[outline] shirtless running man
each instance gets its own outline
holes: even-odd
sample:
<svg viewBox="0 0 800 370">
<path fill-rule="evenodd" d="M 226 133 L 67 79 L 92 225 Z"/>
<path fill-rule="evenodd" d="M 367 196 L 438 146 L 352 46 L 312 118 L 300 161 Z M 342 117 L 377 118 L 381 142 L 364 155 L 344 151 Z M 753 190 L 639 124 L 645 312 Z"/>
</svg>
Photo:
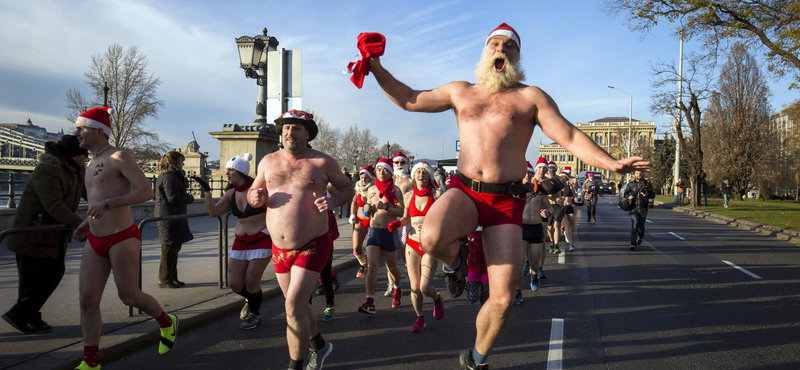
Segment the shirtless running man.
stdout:
<svg viewBox="0 0 800 370">
<path fill-rule="evenodd" d="M 546 195 L 539 194 L 535 191 L 527 195 L 523 213 L 522 230 L 523 250 L 529 262 L 530 286 L 533 291 L 537 291 L 541 285 L 540 279 L 543 265 L 546 256 L 544 242 L 544 230 L 542 226 L 542 219 L 548 217 L 550 205 Z M 540 157 L 540 160 L 534 168 L 528 168 L 523 182 L 531 185 L 538 190 L 538 184 L 544 180 L 547 166 Z"/>
<path fill-rule="evenodd" d="M 86 170 L 85 180 L 88 205 L 87 218 L 76 230 L 75 239 L 86 241 L 81 262 L 79 282 L 81 323 L 84 346 L 84 359 L 75 369 L 99 369 L 98 350 L 102 329 L 100 303 L 107 280 L 112 270 L 119 297 L 125 305 L 139 308 L 157 320 L 161 330 L 160 355 L 170 351 L 176 340 L 178 320 L 175 315 L 166 313 L 152 296 L 142 292 L 139 286 L 139 267 L 141 244 L 140 232 L 131 215 L 130 206 L 153 199 L 153 192 L 147 178 L 131 155 L 109 144 L 108 139 L 111 134 L 110 115 L 113 111 L 111 107 L 91 108 L 76 120 L 76 133 L 81 147 L 90 151 L 93 157 Z"/>
<path fill-rule="evenodd" d="M 397 152 L 392 158 L 394 173 L 393 177 L 394 183 L 400 190 L 404 198 L 412 193 L 414 186 L 414 181 L 410 173 L 410 167 L 408 157 L 401 152 Z M 402 227 L 398 228 L 394 234 L 397 242 L 398 257 L 404 261 L 407 258 L 405 253 L 407 240 L 411 231 L 411 225 L 409 224 Z M 387 289 L 384 294 L 385 297 L 393 296 L 394 291 L 391 282 L 391 271 L 387 271 L 387 277 L 388 281 Z"/>
<path fill-rule="evenodd" d="M 418 112 L 442 112 L 453 109 L 457 119 L 462 151 L 457 165 L 459 172 L 451 179 L 450 188 L 432 207 L 425 219 L 421 241 L 423 250 L 450 266 L 447 280 L 464 288 L 467 274 L 465 253 L 459 251 L 458 239 L 474 231 L 480 223 L 483 227 L 483 236 L 491 294 L 489 300 L 482 307 L 476 321 L 477 335 L 474 347 L 460 354 L 461 369 L 487 369 L 486 357 L 501 334 L 509 319 L 517 276 L 523 265 L 519 248 L 524 201 L 515 196 L 524 192 L 521 181 L 525 174 L 525 153 L 535 126 L 540 126 L 545 134 L 589 165 L 621 173 L 648 168 L 650 164 L 639 157 L 615 160 L 561 115 L 554 101 L 541 89 L 519 83 L 525 78 L 519 64 L 520 38 L 510 26 L 503 24 L 489 34 L 475 75 L 481 81 L 475 84 L 464 81 L 453 82 L 431 90 L 414 90 L 396 79 L 383 67 L 379 58 L 370 58 L 370 70 L 388 97 L 404 110 Z"/>
</svg>

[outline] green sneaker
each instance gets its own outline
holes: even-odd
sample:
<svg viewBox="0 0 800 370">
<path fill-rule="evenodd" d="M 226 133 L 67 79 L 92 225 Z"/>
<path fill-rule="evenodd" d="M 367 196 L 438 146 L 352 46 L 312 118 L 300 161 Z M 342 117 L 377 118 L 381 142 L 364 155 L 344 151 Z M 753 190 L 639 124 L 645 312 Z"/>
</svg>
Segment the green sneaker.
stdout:
<svg viewBox="0 0 800 370">
<path fill-rule="evenodd" d="M 159 354 L 163 355 L 169 352 L 173 347 L 176 341 L 178 326 L 178 318 L 172 314 L 168 314 L 172 321 L 172 326 L 165 328 L 161 328 L 160 331 L 161 337 L 159 345 Z"/>
<path fill-rule="evenodd" d="M 89 366 L 85 361 L 83 361 L 74 369 L 77 370 L 99 370 L 101 369 L 101 365 L 99 363 L 97 366 L 93 367 Z"/>
<path fill-rule="evenodd" d="M 336 309 L 335 305 L 328 305 L 324 311 L 324 321 L 331 321 L 334 319 L 335 309 Z"/>
</svg>

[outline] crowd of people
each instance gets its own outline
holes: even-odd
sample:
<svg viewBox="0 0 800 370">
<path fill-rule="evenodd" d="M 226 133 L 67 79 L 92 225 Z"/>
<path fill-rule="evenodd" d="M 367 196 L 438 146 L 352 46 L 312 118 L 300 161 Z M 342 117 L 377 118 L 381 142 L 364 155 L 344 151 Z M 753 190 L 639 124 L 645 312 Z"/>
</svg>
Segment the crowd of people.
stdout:
<svg viewBox="0 0 800 370">
<path fill-rule="evenodd" d="M 404 280 L 398 263 L 404 263 L 415 316 L 410 331 L 420 333 L 428 326 L 422 304 L 426 297 L 433 302 L 433 319 L 445 319 L 445 300 L 432 284 L 438 264 L 442 264 L 448 296 L 458 298 L 466 291 L 469 302 L 480 302 L 474 345 L 458 354 L 461 369 L 489 369 L 488 356 L 509 322 L 512 307 L 522 302 L 523 277 L 529 276 L 530 289 L 537 291 L 546 277 L 543 267 L 546 255 L 562 253 L 562 235 L 565 250 L 574 251 L 574 202 L 579 190 L 569 167 L 560 171 L 556 164 L 539 158 L 534 167 L 524 157 L 535 126 L 588 165 L 620 173 L 646 170 L 650 164 L 637 157 L 616 160 L 561 115 L 554 100 L 539 88 L 522 84 L 525 75 L 520 65 L 521 38 L 513 28 L 503 23 L 488 35 L 475 75 L 479 82 L 456 81 L 431 90 L 413 90 L 390 74 L 376 55 L 364 61 L 387 96 L 403 110 L 415 112 L 456 111 L 462 150 L 456 170 L 446 177 L 443 168 L 421 161 L 412 164 L 403 152 L 361 168 L 354 183 L 332 157 L 309 146 L 319 131 L 312 114 L 297 109 L 286 112 L 274 121 L 283 149 L 261 157 L 251 178 L 249 154 L 233 157 L 226 164 L 229 186 L 215 204 L 208 185 L 200 178 L 194 179 L 203 187 L 206 210 L 214 217 L 230 210 L 237 218 L 228 274 L 232 291 L 244 297 L 240 329 L 251 329 L 259 325 L 262 295 L 260 280 L 271 259 L 285 301 L 286 335 L 290 369 L 321 369 L 334 347 L 322 334 L 311 302 L 318 280 L 326 297 L 325 321 L 334 319 L 336 286 L 331 265 L 334 240 L 339 234 L 335 216 L 348 217 L 353 227 L 353 253 L 359 264 L 356 277 L 364 279 L 366 300 L 357 311 L 369 315 L 376 314 L 374 300 L 381 257 L 388 273 L 386 296 L 392 296 L 392 308 L 402 305 Z M 44 176 L 62 177 L 51 191 L 63 196 L 36 200 L 22 195 L 37 207 L 18 226 L 36 225 L 30 219 L 71 225 L 76 240 L 86 240 L 80 269 L 80 308 L 85 356 L 76 369 L 100 369 L 98 350 L 101 332 L 100 297 L 111 272 L 122 301 L 153 316 L 160 329 L 159 354 L 167 354 L 177 339 L 178 317 L 164 312 L 158 302 L 139 288 L 138 256 L 142 238 L 131 217 L 130 206 L 154 198 L 147 180 L 129 153 L 108 144 L 111 131 L 109 107 L 90 109 L 78 118 L 75 137 L 66 137 L 47 151 L 54 158 L 36 169 Z M 20 274 L 20 300 L 3 318 L 21 332 L 41 332 L 49 329 L 37 313 L 63 274 L 63 253 L 68 234 L 55 232 L 59 245 L 29 259 L 23 247 L 25 236 L 15 243 Z M 182 155 L 171 152 L 162 158 L 156 192 L 159 215 L 180 215 L 194 199 L 187 194 Z M 184 220 L 168 220 L 160 224 L 162 251 L 159 287 L 180 288 L 176 263 L 180 246 L 193 238 Z M 594 222 L 597 185 L 590 179 L 583 185 L 589 221 Z M 34 281 L 37 270 L 60 264 L 39 287 Z M 639 244 L 646 210 L 631 216 Z M 90 204 L 85 220 L 74 214 L 81 195 Z M 644 185 L 631 194 L 635 202 L 653 192 Z M 92 157 L 87 166 L 81 166 L 88 150 Z"/>
</svg>

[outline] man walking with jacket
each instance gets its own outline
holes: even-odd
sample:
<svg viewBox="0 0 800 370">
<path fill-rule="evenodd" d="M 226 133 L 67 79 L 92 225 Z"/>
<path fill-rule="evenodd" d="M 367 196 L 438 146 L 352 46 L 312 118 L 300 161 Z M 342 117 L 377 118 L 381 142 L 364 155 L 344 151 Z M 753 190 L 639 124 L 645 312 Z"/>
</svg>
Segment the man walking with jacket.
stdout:
<svg viewBox="0 0 800 370">
<path fill-rule="evenodd" d="M 631 241 L 630 250 L 635 251 L 636 247 L 640 245 L 643 239 L 645 230 L 645 224 L 648 211 L 649 199 L 655 198 L 655 193 L 652 188 L 651 184 L 648 180 L 644 179 L 642 171 L 635 171 L 633 180 L 628 183 L 623 197 L 628 199 L 632 203 L 628 211 L 632 221 L 631 234 Z"/>
</svg>

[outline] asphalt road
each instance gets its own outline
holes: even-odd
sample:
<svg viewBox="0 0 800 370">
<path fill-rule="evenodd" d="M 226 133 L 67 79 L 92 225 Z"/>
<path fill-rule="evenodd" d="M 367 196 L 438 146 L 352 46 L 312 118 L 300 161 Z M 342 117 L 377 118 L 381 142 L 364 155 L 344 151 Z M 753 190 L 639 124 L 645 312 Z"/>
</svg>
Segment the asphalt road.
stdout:
<svg viewBox="0 0 800 370">
<path fill-rule="evenodd" d="M 548 257 L 545 268 L 548 278 L 537 293 L 525 288 L 523 303 L 513 309 L 510 323 L 488 359 L 493 369 L 800 369 L 800 269 L 800 249 L 796 245 L 660 208 L 650 209 L 645 242 L 635 253 L 629 250 L 630 221 L 626 213 L 617 209 L 615 195 L 600 200 L 596 223 L 584 223 L 585 207 L 577 207 L 578 234 L 577 251 Z M 354 278 L 355 270 L 339 271 L 342 285 L 336 296 L 337 311 L 335 321 L 321 321 L 324 297 L 315 298 L 314 306 L 320 315 L 319 325 L 324 336 L 335 345 L 324 369 L 458 369 L 458 352 L 473 345 L 478 304 L 470 304 L 465 298 L 445 299 L 446 315 L 441 321 L 433 320 L 429 300 L 425 304 L 428 327 L 422 334 L 409 332 L 415 318 L 406 288 L 402 307 L 391 309 L 391 298 L 376 297 L 377 314 L 371 317 L 356 312 L 364 300 L 363 280 Z M 265 303 L 262 309 L 263 324 L 254 330 L 240 332 L 238 314 L 191 332 L 181 332 L 175 348 L 169 355 L 159 356 L 154 346 L 103 366 L 112 369 L 285 369 L 288 363 L 282 298 Z M 381 268 L 378 287 L 385 287 L 386 275 Z M 438 290 L 445 292 L 443 280 L 436 280 Z"/>
</svg>

